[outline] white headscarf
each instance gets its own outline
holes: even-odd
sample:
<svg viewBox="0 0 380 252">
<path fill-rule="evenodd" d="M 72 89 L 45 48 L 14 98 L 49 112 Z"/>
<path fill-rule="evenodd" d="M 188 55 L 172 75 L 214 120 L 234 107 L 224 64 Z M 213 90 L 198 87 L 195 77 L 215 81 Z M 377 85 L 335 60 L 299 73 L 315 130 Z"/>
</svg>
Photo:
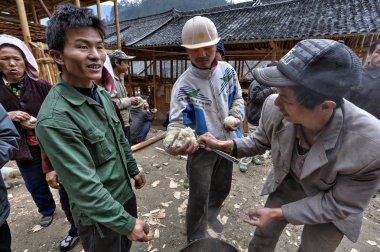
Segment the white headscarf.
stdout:
<svg viewBox="0 0 380 252">
<path fill-rule="evenodd" d="M 106 75 L 104 79 L 105 79 L 105 83 L 102 84 L 102 85 L 110 95 L 111 94 L 114 92 L 115 87 L 114 78 L 114 74 L 112 66 L 108 55 L 106 53 L 106 60 L 104 64 L 105 72 Z"/>
<path fill-rule="evenodd" d="M 7 44 L 9 44 L 15 46 L 20 49 L 23 53 L 25 57 L 25 61 L 26 68 L 25 70 L 28 76 L 36 81 L 39 77 L 39 72 L 38 65 L 33 55 L 29 49 L 24 42 L 17 38 L 6 34 L 0 34 L 0 45 Z"/>
</svg>

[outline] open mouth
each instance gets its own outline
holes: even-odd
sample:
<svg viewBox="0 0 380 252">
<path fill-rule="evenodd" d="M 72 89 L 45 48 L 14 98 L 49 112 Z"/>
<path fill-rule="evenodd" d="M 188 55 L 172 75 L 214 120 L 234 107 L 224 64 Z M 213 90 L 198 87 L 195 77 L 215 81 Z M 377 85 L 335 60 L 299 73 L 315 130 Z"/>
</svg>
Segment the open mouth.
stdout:
<svg viewBox="0 0 380 252">
<path fill-rule="evenodd" d="M 99 64 L 91 64 L 93 65 L 88 65 L 88 69 L 89 68 L 93 70 L 97 70 L 101 69 L 101 65 Z"/>
</svg>

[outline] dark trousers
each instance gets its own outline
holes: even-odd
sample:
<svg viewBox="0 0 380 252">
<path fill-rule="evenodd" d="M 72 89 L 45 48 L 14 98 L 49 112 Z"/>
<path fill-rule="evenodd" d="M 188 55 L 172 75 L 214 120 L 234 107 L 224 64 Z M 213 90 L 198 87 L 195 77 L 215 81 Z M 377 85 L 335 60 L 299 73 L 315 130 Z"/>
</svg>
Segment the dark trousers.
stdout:
<svg viewBox="0 0 380 252">
<path fill-rule="evenodd" d="M 129 252 L 133 241 L 128 240 L 127 237 L 120 234 L 108 228 L 101 224 L 98 225 L 104 237 L 102 238 L 96 226 L 94 225 L 90 226 L 86 226 L 78 225 L 78 229 L 80 238 L 83 246 L 84 251 L 89 252 Z M 131 215 L 137 219 L 137 207 L 136 198 L 135 196 L 130 199 L 124 203 L 124 209 Z"/>
<path fill-rule="evenodd" d="M 333 252 L 339 245 L 343 237 L 343 233 L 336 228 L 334 224 L 330 223 L 322 223 L 324 224 L 304 225 L 301 239 L 301 243 L 297 252 L 307 252 L 311 251 L 320 252 Z M 274 221 L 264 228 L 256 228 L 254 235 L 249 245 L 249 252 L 270 252 L 275 251 L 276 245 L 283 230 L 288 223 L 286 220 L 277 220 L 279 221 Z M 276 190 L 276 191 L 270 194 L 264 207 L 273 208 L 279 208 L 283 205 L 305 198 L 306 196 L 300 184 L 290 175 L 288 175 Z"/>
<path fill-rule="evenodd" d="M 0 227 L 0 252 L 11 252 L 11 234 L 7 221 L 5 221 Z"/>
<path fill-rule="evenodd" d="M 231 186 L 233 163 L 210 151 L 199 150 L 188 157 L 188 161 L 187 168 L 189 180 L 189 197 L 186 217 L 187 237 L 188 242 L 203 238 L 205 237 L 208 221 L 216 218 L 220 211 L 222 205 L 225 199 L 229 194 Z"/>
<path fill-rule="evenodd" d="M 69 230 L 68 235 L 74 237 L 78 236 L 78 231 L 73 219 L 70 207 L 70 202 L 67 193 L 62 184 L 61 183 L 59 191 L 61 207 L 65 214 L 67 219 L 71 225 Z"/>
<path fill-rule="evenodd" d="M 24 180 L 26 188 L 30 193 L 37 207 L 40 214 L 44 216 L 51 216 L 55 211 L 56 207 L 55 202 L 52 195 L 47 182 L 46 183 L 45 176 L 42 171 L 41 154 L 39 146 L 33 146 L 29 148 L 33 159 L 29 161 L 17 161 L 18 166 L 21 174 Z"/>
</svg>

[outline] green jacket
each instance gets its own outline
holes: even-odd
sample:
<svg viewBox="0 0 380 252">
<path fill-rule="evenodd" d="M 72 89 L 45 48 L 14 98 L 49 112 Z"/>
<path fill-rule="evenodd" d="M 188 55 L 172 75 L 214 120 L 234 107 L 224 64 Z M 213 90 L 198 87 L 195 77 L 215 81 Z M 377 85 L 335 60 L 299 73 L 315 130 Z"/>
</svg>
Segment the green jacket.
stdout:
<svg viewBox="0 0 380 252">
<path fill-rule="evenodd" d="M 41 147 L 45 152 L 57 173 L 69 196 L 73 216 L 76 223 L 82 225 L 96 225 L 100 223 L 121 234 L 126 235 L 134 228 L 136 219 L 124 210 L 123 204 L 134 195 L 131 184 L 130 178 L 139 173 L 137 165 L 123 131 L 110 97 L 104 88 L 98 87 L 97 92 L 101 100 L 101 106 L 94 100 L 82 94 L 60 78 L 57 83 L 51 90 L 42 105 L 39 113 L 36 133 Z"/>
</svg>

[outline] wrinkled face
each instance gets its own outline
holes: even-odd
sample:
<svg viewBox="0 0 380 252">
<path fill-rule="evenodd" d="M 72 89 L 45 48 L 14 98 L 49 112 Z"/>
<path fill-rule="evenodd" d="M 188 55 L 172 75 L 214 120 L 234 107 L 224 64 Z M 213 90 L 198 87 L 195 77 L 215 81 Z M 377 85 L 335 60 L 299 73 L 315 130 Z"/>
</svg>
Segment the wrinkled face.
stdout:
<svg viewBox="0 0 380 252">
<path fill-rule="evenodd" d="M 129 63 L 128 60 L 124 60 L 120 61 L 120 65 L 118 62 L 116 65 L 116 70 L 119 74 L 124 73 L 126 73 L 129 67 Z"/>
<path fill-rule="evenodd" d="M 304 124 L 308 119 L 313 117 L 314 111 L 308 109 L 297 101 L 294 92 L 291 88 L 281 87 L 277 88 L 278 96 L 275 101 L 275 104 L 283 115 L 289 122 L 297 124 Z"/>
<path fill-rule="evenodd" d="M 25 61 L 21 52 L 17 49 L 13 47 L 9 46 L 5 46 L 0 48 L 0 72 L 2 72 L 8 82 L 16 82 L 22 79 L 25 73 L 26 66 Z"/>
<path fill-rule="evenodd" d="M 380 72 L 380 45 L 378 44 L 375 49 L 373 53 L 371 55 L 371 60 L 370 62 L 371 66 L 379 70 Z"/>
<path fill-rule="evenodd" d="M 187 52 L 192 63 L 192 64 L 201 69 L 206 69 L 210 68 L 212 63 L 215 58 L 216 50 L 216 45 L 211 45 L 213 46 L 209 46 L 196 49 L 186 49 Z"/>
<path fill-rule="evenodd" d="M 71 28 L 66 31 L 66 40 L 62 57 L 62 76 L 65 81 L 76 87 L 91 87 L 93 82 L 102 78 L 102 70 L 106 57 L 103 41 L 98 31 L 91 27 L 82 27 L 80 28 Z"/>
</svg>

